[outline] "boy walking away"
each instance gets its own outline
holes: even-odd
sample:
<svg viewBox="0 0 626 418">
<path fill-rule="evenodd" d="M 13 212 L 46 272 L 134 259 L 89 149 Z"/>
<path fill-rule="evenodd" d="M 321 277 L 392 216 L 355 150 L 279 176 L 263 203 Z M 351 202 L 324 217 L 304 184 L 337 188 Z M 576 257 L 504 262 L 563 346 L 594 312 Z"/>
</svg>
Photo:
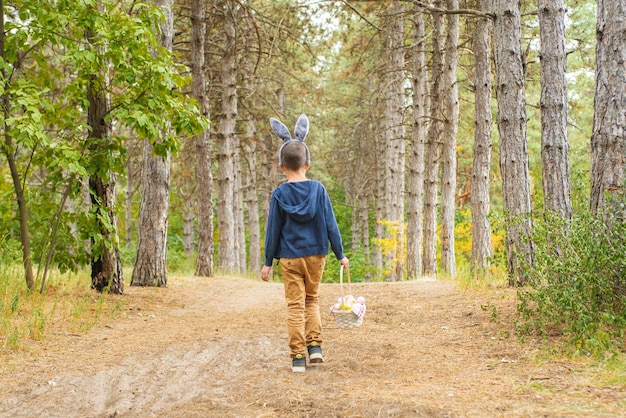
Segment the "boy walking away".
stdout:
<svg viewBox="0 0 626 418">
<path fill-rule="evenodd" d="M 276 119 L 270 117 L 270 123 L 273 130 L 284 142 L 278 153 L 280 170 L 286 175 L 288 181 L 275 189 L 272 194 L 266 231 L 265 244 L 265 259 L 261 274 L 262 280 L 268 281 L 273 259 L 278 259 L 282 270 L 288 313 L 287 323 L 292 372 L 306 372 L 306 354 L 312 367 L 324 363 L 322 352 L 322 331 L 319 301 L 319 287 L 322 277 L 329 245 L 337 258 L 344 267 L 348 268 L 349 260 L 343 255 L 342 240 L 328 194 L 321 182 L 307 179 L 306 174 L 310 164 L 310 152 L 304 141 L 309 129 L 309 121 L 305 115 L 301 115 L 296 123 L 294 140 L 285 125 Z"/>
</svg>

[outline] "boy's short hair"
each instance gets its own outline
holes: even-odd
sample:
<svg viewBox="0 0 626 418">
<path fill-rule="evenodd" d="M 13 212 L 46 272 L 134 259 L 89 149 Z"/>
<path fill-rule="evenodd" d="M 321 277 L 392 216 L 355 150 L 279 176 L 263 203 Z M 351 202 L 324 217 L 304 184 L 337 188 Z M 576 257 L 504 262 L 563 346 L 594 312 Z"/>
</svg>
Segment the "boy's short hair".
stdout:
<svg viewBox="0 0 626 418">
<path fill-rule="evenodd" d="M 282 166 L 292 171 L 296 171 L 303 167 L 307 162 L 307 150 L 306 146 L 303 142 L 295 141 L 291 141 L 283 146 L 281 150 L 281 154 Z"/>
</svg>

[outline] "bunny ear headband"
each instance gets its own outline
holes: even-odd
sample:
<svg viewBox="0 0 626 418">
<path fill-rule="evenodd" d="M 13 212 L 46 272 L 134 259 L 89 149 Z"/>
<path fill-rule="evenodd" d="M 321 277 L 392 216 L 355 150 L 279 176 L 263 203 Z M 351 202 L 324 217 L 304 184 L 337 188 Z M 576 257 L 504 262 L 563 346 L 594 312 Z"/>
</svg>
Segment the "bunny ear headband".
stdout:
<svg viewBox="0 0 626 418">
<path fill-rule="evenodd" d="M 297 141 L 302 143 L 305 145 L 306 153 L 306 165 L 310 164 L 310 153 L 308 148 L 304 142 L 309 130 L 309 121 L 306 115 L 302 113 L 299 117 L 296 123 L 294 132 L 296 138 L 292 138 L 288 129 L 282 122 L 274 118 L 270 118 L 270 124 L 276 135 L 284 141 L 283 145 L 279 148 L 279 166 L 282 166 L 282 151 L 285 145 L 293 141 Z"/>
</svg>

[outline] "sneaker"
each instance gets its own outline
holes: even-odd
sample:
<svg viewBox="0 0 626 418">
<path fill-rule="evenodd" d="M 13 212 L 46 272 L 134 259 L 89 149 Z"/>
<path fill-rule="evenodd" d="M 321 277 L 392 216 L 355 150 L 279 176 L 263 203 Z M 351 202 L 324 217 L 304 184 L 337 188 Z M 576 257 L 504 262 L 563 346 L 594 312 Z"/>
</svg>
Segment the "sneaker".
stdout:
<svg viewBox="0 0 626 418">
<path fill-rule="evenodd" d="M 309 356 L 309 360 L 311 365 L 319 365 L 323 363 L 324 361 L 322 354 L 322 349 L 317 342 L 313 341 L 310 346 L 307 347 Z"/>
<path fill-rule="evenodd" d="M 305 357 L 301 354 L 297 354 L 292 360 L 292 371 L 295 372 L 306 372 L 306 361 Z"/>
</svg>

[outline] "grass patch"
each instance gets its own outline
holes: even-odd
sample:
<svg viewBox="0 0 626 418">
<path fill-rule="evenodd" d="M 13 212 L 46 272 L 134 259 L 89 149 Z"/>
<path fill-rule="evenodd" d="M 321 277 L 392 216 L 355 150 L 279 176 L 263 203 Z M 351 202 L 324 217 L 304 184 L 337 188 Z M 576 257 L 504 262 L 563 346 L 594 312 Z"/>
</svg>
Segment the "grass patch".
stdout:
<svg viewBox="0 0 626 418">
<path fill-rule="evenodd" d="M 626 353 L 615 353 L 599 362 L 592 368 L 596 369 L 595 378 L 596 384 L 601 387 L 604 386 L 609 386 L 626 387 Z M 626 398 L 621 404 L 626 407 Z"/>
<path fill-rule="evenodd" d="M 48 279 L 44 292 L 30 291 L 26 288 L 23 270 L 16 266 L 2 265 L 0 269 L 0 354 L 9 351 L 19 351 L 27 347 L 30 343 L 43 340 L 51 333 L 84 333 L 103 321 L 114 318 L 123 308 L 123 304 L 118 295 L 101 294 L 91 289 L 90 273 L 86 271 L 63 273 L 53 272 Z"/>
<path fill-rule="evenodd" d="M 477 290 L 482 291 L 486 290 L 508 288 L 508 278 L 507 273 L 504 269 L 494 265 L 486 269 L 472 273 L 469 263 L 459 263 L 457 266 L 457 273 L 456 278 L 458 281 L 460 287 L 465 290 Z"/>
</svg>

